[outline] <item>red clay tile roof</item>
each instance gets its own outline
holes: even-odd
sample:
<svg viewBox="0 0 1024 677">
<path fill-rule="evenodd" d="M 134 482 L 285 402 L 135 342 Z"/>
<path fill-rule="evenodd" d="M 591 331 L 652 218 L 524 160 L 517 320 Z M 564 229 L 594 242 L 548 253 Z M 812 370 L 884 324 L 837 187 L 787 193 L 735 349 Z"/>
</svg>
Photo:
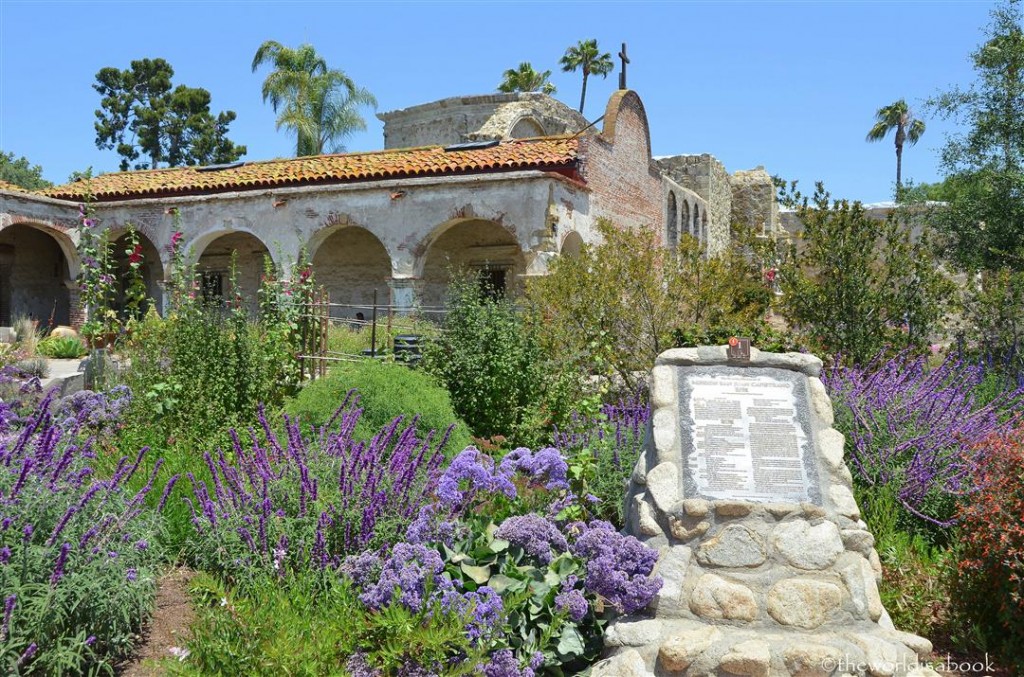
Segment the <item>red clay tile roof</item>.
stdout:
<svg viewBox="0 0 1024 677">
<path fill-rule="evenodd" d="M 94 199 L 102 201 L 162 196 L 198 194 L 306 185 L 533 169 L 571 171 L 576 167 L 579 140 L 572 137 L 545 137 L 535 139 L 513 140 L 487 148 L 446 151 L 440 146 L 306 157 L 244 163 L 240 166 L 208 171 L 193 167 L 147 170 L 107 174 L 92 178 L 89 183 Z M 80 181 L 39 191 L 50 197 L 66 199 L 83 199 L 87 183 Z"/>
</svg>

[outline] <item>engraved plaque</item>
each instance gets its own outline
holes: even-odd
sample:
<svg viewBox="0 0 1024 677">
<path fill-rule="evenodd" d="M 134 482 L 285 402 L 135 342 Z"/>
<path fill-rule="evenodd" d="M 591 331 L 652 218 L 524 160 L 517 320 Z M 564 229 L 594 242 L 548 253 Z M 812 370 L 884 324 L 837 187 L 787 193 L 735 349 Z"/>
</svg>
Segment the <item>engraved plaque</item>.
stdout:
<svg viewBox="0 0 1024 677">
<path fill-rule="evenodd" d="M 811 441 L 806 419 L 806 393 L 802 383 L 773 369 L 757 370 L 719 368 L 711 370 L 701 369 L 686 375 L 681 383 L 680 418 L 684 440 L 689 437 L 690 447 L 684 468 L 684 480 L 691 491 L 711 500 L 740 500 L 760 502 L 818 502 Z"/>
</svg>

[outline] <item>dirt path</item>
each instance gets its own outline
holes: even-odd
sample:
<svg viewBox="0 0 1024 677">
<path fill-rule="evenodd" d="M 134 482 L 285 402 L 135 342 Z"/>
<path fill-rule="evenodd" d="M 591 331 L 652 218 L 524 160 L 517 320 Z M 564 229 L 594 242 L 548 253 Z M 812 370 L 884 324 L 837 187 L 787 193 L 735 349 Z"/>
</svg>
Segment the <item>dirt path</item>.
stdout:
<svg viewBox="0 0 1024 677">
<path fill-rule="evenodd" d="M 188 629 L 195 616 L 187 590 L 188 582 L 195 573 L 187 568 L 177 568 L 166 573 L 158 582 L 154 613 L 150 622 L 143 632 L 142 642 L 131 660 L 122 666 L 121 677 L 145 677 L 161 674 L 159 670 L 153 667 L 155 661 L 172 655 L 170 651 L 171 647 L 184 647 L 187 637 Z"/>
</svg>

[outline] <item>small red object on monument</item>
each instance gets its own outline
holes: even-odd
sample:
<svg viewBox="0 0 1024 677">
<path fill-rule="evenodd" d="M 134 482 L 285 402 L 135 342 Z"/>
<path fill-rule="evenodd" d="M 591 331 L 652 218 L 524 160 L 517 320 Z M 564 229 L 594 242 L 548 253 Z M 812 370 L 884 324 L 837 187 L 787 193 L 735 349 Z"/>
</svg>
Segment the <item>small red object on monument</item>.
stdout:
<svg viewBox="0 0 1024 677">
<path fill-rule="evenodd" d="M 728 360 L 733 361 L 750 361 L 750 350 L 751 342 L 749 338 L 744 338 L 732 337 L 728 340 L 727 355 Z"/>
</svg>

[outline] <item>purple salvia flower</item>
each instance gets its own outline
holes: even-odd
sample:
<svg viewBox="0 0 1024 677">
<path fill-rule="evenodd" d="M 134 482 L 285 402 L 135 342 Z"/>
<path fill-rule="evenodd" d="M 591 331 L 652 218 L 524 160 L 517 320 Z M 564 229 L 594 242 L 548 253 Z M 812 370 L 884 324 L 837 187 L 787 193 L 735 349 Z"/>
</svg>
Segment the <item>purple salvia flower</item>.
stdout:
<svg viewBox="0 0 1024 677">
<path fill-rule="evenodd" d="M 2 623 L 0 623 L 0 642 L 2 642 L 6 639 L 12 614 L 16 603 L 17 597 L 16 595 L 12 594 L 5 599 Z"/>
<path fill-rule="evenodd" d="M 28 661 L 32 659 L 37 652 L 39 646 L 34 642 L 29 645 L 25 651 L 19 658 L 16 664 L 19 667 L 23 665 Z"/>
<path fill-rule="evenodd" d="M 168 481 L 164 489 L 156 511 L 162 512 L 171 493 L 175 485 L 181 476 L 180 473 L 172 476 Z"/>
<path fill-rule="evenodd" d="M 69 551 L 70 551 L 71 547 L 70 543 L 65 542 L 62 546 L 59 554 L 52 574 L 50 580 L 50 585 L 55 585 L 64 577 L 64 569 Z"/>
</svg>

